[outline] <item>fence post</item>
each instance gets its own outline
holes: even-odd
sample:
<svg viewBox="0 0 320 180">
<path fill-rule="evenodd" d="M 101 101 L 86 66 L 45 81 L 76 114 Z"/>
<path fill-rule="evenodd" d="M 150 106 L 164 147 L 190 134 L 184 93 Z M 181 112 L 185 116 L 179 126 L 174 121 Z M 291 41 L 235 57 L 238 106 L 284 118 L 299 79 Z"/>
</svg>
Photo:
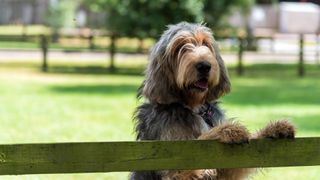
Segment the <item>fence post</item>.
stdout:
<svg viewBox="0 0 320 180">
<path fill-rule="evenodd" d="M 27 26 L 24 22 L 22 25 L 22 41 L 27 41 Z"/>
<path fill-rule="evenodd" d="M 242 63 L 243 59 L 244 43 L 244 39 L 243 37 L 239 37 L 238 39 L 239 43 L 238 58 L 237 73 L 239 76 L 243 75 L 243 61 Z"/>
<path fill-rule="evenodd" d="M 111 34 L 110 39 L 111 40 L 110 47 L 110 70 L 112 73 L 115 69 L 114 61 L 114 57 L 116 52 L 116 43 L 115 45 L 116 41 L 116 36 L 113 34 Z"/>
<path fill-rule="evenodd" d="M 47 59 L 48 43 L 48 39 L 47 36 L 46 36 L 42 34 L 41 36 L 40 34 L 40 45 L 42 53 L 42 70 L 43 72 L 47 72 L 48 68 Z"/>
<path fill-rule="evenodd" d="M 316 37 L 316 46 L 315 51 L 316 49 L 315 57 L 317 65 L 320 65 L 319 56 L 319 46 L 320 40 L 319 39 L 319 35 L 317 32 Z"/>
<path fill-rule="evenodd" d="M 298 76 L 303 77 L 305 75 L 304 62 L 304 36 L 305 35 L 301 34 L 299 36 L 299 55 L 298 70 Z"/>
<path fill-rule="evenodd" d="M 143 50 L 144 42 L 143 38 L 139 37 L 138 40 L 138 44 L 137 53 L 143 53 Z"/>
<path fill-rule="evenodd" d="M 94 50 L 95 48 L 94 39 L 94 35 L 92 34 L 90 34 L 88 38 L 89 44 L 89 48 L 90 50 Z"/>
<path fill-rule="evenodd" d="M 275 51 L 275 44 L 274 46 L 275 42 L 274 34 L 272 34 L 272 36 L 270 40 L 270 52 L 274 53 Z"/>
</svg>

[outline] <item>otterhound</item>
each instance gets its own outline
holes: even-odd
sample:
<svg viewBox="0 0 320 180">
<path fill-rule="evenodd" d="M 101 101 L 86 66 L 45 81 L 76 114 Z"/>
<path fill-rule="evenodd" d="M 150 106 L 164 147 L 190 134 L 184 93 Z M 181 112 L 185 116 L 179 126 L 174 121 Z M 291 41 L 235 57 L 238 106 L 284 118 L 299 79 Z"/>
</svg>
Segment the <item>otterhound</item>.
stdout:
<svg viewBox="0 0 320 180">
<path fill-rule="evenodd" d="M 217 140 L 223 143 L 247 143 L 251 137 L 247 129 L 239 123 L 227 121 L 222 110 L 218 106 L 217 99 L 230 91 L 230 82 L 228 76 L 227 70 L 219 53 L 218 47 L 213 37 L 210 29 L 200 24 L 192 24 L 183 22 L 176 25 L 169 26 L 168 30 L 164 32 L 160 39 L 153 48 L 150 55 L 150 61 L 146 71 L 145 79 L 142 85 L 140 95 L 144 97 L 146 101 L 144 104 L 137 108 L 136 117 L 136 131 L 138 140 L 181 140 L 204 139 L 212 139 Z M 172 179 L 176 180 L 203 179 L 242 179 L 248 176 L 250 169 L 206 169 L 202 170 L 192 170 L 176 171 L 172 170 L 164 171 L 149 171 L 133 172 L 130 178 L 136 180 L 149 180 Z M 270 124 L 255 135 L 256 138 L 294 138 L 295 131 L 293 126 L 287 121 L 278 121 Z"/>
</svg>

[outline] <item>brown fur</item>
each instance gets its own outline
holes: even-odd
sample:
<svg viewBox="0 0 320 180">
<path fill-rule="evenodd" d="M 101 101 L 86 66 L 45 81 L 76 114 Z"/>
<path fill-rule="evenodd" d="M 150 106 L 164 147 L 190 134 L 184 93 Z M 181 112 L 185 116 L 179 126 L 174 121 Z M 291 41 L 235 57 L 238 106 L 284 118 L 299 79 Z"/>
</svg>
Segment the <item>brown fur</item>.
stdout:
<svg viewBox="0 0 320 180">
<path fill-rule="evenodd" d="M 137 117 L 138 121 L 137 130 L 139 140 L 186 140 L 197 139 L 201 140 L 208 139 L 217 140 L 223 143 L 234 144 L 248 143 L 252 138 L 248 130 L 242 125 L 236 122 L 228 122 L 224 121 L 224 116 L 219 113 L 219 109 L 215 109 L 216 116 L 210 120 L 218 123 L 208 125 L 203 116 L 196 113 L 207 104 L 213 103 L 220 97 L 228 93 L 231 87 L 227 71 L 220 55 L 218 47 L 212 36 L 212 32 L 207 28 L 201 25 L 190 24 L 186 23 L 181 23 L 169 28 L 162 36 L 153 49 L 150 54 L 150 61 L 146 71 L 146 80 L 143 82 L 141 95 L 145 97 L 148 102 L 138 108 L 138 112 Z M 246 178 L 254 169 L 239 168 L 235 169 L 214 169 L 192 170 L 166 171 L 144 173 L 133 173 L 133 179 L 150 179 L 150 175 L 153 177 L 160 177 L 164 180 L 206 180 L 210 179 L 225 180 L 238 180 Z M 295 128 L 289 121 L 279 121 L 271 123 L 265 128 L 258 132 L 254 137 L 257 138 L 294 138 L 295 134 Z M 196 65 L 204 61 L 208 62 L 211 68 L 207 75 L 207 87 L 201 91 L 191 88 L 199 79 L 199 73 Z"/>
<path fill-rule="evenodd" d="M 255 136 L 257 138 L 263 138 L 280 139 L 292 139 L 294 138 L 296 133 L 296 129 L 294 125 L 290 122 L 287 120 L 281 120 L 274 122 L 270 122 L 267 126 L 258 132 Z"/>
<path fill-rule="evenodd" d="M 237 122 L 226 122 L 214 128 L 213 128 L 208 132 L 203 134 L 197 139 L 202 140 L 208 139 L 217 140 L 223 143 L 232 144 L 237 144 L 248 143 L 250 138 L 250 134 L 248 130 L 242 125 Z M 242 168 L 238 168 L 236 169 L 217 169 L 217 179 L 222 180 L 237 180 L 246 178 L 253 170 L 254 169 Z"/>
<path fill-rule="evenodd" d="M 212 39 L 208 38 L 211 36 L 206 35 L 205 32 L 200 32 L 195 35 L 191 36 L 187 33 L 182 33 L 175 37 L 171 46 L 169 44 L 169 51 L 178 52 L 178 54 L 174 53 L 173 52 L 173 56 L 177 55 L 178 66 L 177 71 L 174 72 L 176 78 L 175 82 L 176 82 L 179 89 L 186 88 L 197 80 L 197 71 L 194 67 L 198 62 L 205 60 L 211 64 L 212 68 L 211 73 L 209 77 L 209 84 L 213 87 L 217 85 L 219 81 L 220 71 L 217 60 L 216 60 L 214 51 L 211 46 L 205 46 L 208 44 L 213 44 Z M 188 106 L 192 108 L 202 104 L 205 102 L 207 92 L 200 93 L 196 92 L 188 91 L 183 97 L 189 97 L 184 100 Z M 203 44 L 204 41 L 208 42 L 207 44 Z"/>
<path fill-rule="evenodd" d="M 230 91 L 230 84 L 227 71 L 225 67 L 217 46 L 210 32 L 205 29 L 199 29 L 196 34 L 185 31 L 177 33 L 172 39 L 164 52 L 158 52 L 160 41 L 152 51 L 150 55 L 150 62 L 146 71 L 146 80 L 145 80 L 142 94 L 152 102 L 164 104 L 169 104 L 173 102 L 184 102 L 192 108 L 200 105 L 206 102 L 210 102 L 217 99 Z M 212 68 L 208 81 L 209 83 L 209 88 L 206 92 L 200 93 L 195 93 L 191 91 L 188 92 L 184 90 L 197 80 L 196 68 L 194 68 L 195 64 L 204 60 L 205 60 L 211 64 Z M 189 102 L 191 98 L 193 102 Z"/>
<path fill-rule="evenodd" d="M 217 174 L 216 170 L 183 170 L 179 171 L 175 171 L 168 174 L 161 179 L 164 180 L 197 180 L 201 179 L 208 180 L 215 180 L 217 176 Z"/>
<path fill-rule="evenodd" d="M 203 133 L 198 139 L 202 140 L 207 139 L 217 140 L 224 143 L 235 143 L 239 144 L 243 143 L 247 143 L 249 142 L 250 134 L 248 130 L 242 125 L 237 122 L 226 122 L 214 128 L 213 128 L 209 131 L 207 133 Z"/>
</svg>

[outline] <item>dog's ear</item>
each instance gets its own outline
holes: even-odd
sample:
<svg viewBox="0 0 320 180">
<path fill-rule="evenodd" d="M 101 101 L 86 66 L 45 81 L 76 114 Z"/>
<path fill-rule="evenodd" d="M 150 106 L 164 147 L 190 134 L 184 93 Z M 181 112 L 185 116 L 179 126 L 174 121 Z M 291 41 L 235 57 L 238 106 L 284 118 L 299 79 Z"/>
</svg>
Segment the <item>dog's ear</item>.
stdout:
<svg viewBox="0 0 320 180">
<path fill-rule="evenodd" d="M 215 52 L 216 58 L 216 59 L 219 65 L 220 71 L 219 83 L 215 86 L 209 89 L 209 94 L 208 92 L 207 101 L 209 102 L 213 100 L 215 100 L 224 95 L 230 92 L 231 88 L 231 84 L 229 78 L 228 71 L 220 54 L 219 49 L 216 43 L 214 41 L 213 46 Z"/>
<path fill-rule="evenodd" d="M 148 66 L 145 73 L 145 78 L 142 90 L 142 95 L 147 98 L 150 102 L 154 102 L 163 104 L 167 104 L 178 101 L 178 94 L 174 79 L 174 75 L 173 70 L 170 63 L 170 57 L 165 53 L 166 49 L 165 43 L 160 40 L 153 48 L 150 54 Z"/>
</svg>

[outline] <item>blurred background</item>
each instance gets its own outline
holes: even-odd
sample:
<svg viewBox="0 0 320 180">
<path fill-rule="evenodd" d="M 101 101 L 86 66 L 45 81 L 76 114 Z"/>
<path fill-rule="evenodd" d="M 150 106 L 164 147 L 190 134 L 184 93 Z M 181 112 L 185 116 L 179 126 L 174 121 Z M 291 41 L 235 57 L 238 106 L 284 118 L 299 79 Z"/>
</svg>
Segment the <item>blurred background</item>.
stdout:
<svg viewBox="0 0 320 180">
<path fill-rule="evenodd" d="M 320 135 L 320 81 L 319 46 L 320 1 L 314 0 L 279 1 L 275 0 L 156 0 L 152 1 L 142 0 L 0 0 L 0 116 L 1 144 L 85 141 L 113 141 L 134 140 L 132 116 L 134 110 L 141 102 L 136 100 L 136 91 L 143 79 L 143 71 L 147 62 L 149 50 L 169 24 L 177 23 L 181 21 L 202 22 L 212 29 L 230 73 L 233 92 L 222 99 L 222 105 L 229 118 L 235 118 L 245 125 L 253 132 L 264 126 L 271 120 L 289 118 L 297 125 L 299 137 Z M 320 167 L 291 167 L 289 168 L 266 168 L 252 178 L 256 180 L 265 179 L 320 179 Z M 92 174 L 1 176 L 2 179 L 127 179 L 127 173 L 94 173 Z"/>
</svg>

